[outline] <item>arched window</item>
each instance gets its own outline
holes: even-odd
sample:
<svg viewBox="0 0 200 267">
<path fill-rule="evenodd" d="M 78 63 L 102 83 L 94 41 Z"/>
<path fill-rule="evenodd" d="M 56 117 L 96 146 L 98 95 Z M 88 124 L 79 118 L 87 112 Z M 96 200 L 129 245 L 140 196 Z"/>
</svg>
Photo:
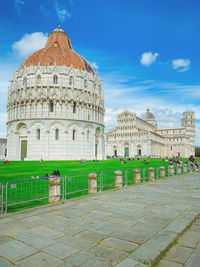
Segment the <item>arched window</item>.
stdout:
<svg viewBox="0 0 200 267">
<path fill-rule="evenodd" d="M 55 140 L 59 140 L 59 129 L 56 129 L 55 132 Z"/>
<path fill-rule="evenodd" d="M 74 81 L 73 76 L 70 76 L 69 79 L 69 85 L 73 85 L 74 83 Z"/>
<path fill-rule="evenodd" d="M 76 102 L 74 102 L 73 105 L 73 112 L 75 115 L 76 111 Z"/>
<path fill-rule="evenodd" d="M 87 80 L 84 80 L 84 88 L 87 88 L 88 87 Z"/>
<path fill-rule="evenodd" d="M 50 104 L 50 112 L 53 112 L 54 110 L 54 105 L 52 101 Z"/>
<path fill-rule="evenodd" d="M 76 130 L 73 130 L 72 139 L 73 140 L 75 140 L 75 136 Z"/>
<path fill-rule="evenodd" d="M 59 76 L 55 75 L 53 77 L 53 82 L 54 84 L 58 84 L 58 77 Z"/>
<path fill-rule="evenodd" d="M 41 84 L 41 75 L 37 75 L 37 84 Z"/>
<path fill-rule="evenodd" d="M 90 133 L 88 129 L 87 134 L 87 141 L 89 141 Z"/>
<path fill-rule="evenodd" d="M 40 129 L 37 129 L 36 132 L 36 139 L 39 140 L 40 140 Z"/>
</svg>

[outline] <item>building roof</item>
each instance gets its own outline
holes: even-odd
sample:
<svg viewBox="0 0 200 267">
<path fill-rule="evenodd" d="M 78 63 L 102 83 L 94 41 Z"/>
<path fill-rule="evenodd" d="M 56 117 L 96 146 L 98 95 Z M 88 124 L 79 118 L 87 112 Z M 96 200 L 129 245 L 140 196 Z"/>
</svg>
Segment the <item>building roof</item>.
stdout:
<svg viewBox="0 0 200 267">
<path fill-rule="evenodd" d="M 145 120 L 155 120 L 155 118 L 153 114 L 149 111 L 149 108 L 147 108 L 146 112 L 144 113 L 146 114 L 144 114 L 142 119 Z"/>
<path fill-rule="evenodd" d="M 31 55 L 21 64 L 20 69 L 23 69 L 24 67 L 35 66 L 65 66 L 69 67 L 71 66 L 77 69 L 89 72 L 90 73 L 95 74 L 94 70 L 88 62 L 87 60 L 86 60 L 77 53 L 72 49 L 71 42 L 69 36 L 61 29 L 59 24 L 57 29 L 54 30 L 49 34 L 48 39 L 44 48 L 39 50 L 35 52 Z"/>
</svg>

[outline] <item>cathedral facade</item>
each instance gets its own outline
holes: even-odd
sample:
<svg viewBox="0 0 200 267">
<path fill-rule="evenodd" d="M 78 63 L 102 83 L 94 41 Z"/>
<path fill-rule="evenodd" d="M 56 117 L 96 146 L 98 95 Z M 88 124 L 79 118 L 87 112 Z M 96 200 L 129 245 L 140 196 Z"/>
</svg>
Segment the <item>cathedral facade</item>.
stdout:
<svg viewBox="0 0 200 267">
<path fill-rule="evenodd" d="M 49 34 L 45 48 L 35 52 L 25 60 L 17 71 L 13 73 L 8 93 L 8 100 L 7 111 L 8 115 L 7 128 L 8 139 L 7 146 L 7 160 L 65 160 L 96 159 L 103 159 L 104 149 L 104 99 L 100 80 L 89 63 L 72 49 L 71 41 L 68 35 L 59 27 Z"/>
<path fill-rule="evenodd" d="M 137 156 L 156 157 L 171 157 L 175 156 L 188 157 L 195 154 L 195 123 L 194 112 L 184 112 L 182 120 L 181 127 L 169 128 L 157 128 L 157 122 L 153 114 L 147 108 L 147 110 L 142 119 L 136 116 L 136 114 L 127 110 L 121 113 L 117 117 L 117 126 L 105 133 L 106 140 L 105 153 L 107 156 L 122 157 L 133 157 Z"/>
</svg>

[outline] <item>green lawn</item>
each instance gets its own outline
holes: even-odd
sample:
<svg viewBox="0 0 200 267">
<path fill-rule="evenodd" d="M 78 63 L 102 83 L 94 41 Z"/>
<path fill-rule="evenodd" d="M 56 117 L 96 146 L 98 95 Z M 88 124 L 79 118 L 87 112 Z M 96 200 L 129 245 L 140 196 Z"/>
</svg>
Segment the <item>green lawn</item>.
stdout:
<svg viewBox="0 0 200 267">
<path fill-rule="evenodd" d="M 17 162 L 9 162 L 9 165 L 0 164 L 0 181 L 5 186 L 8 181 L 13 181 L 12 183 L 8 183 L 7 199 L 9 205 L 19 202 L 33 200 L 37 198 L 47 198 L 27 203 L 7 207 L 10 212 L 23 209 L 46 204 L 48 203 L 48 193 L 49 181 L 44 179 L 37 179 L 30 181 L 25 179 L 29 179 L 32 177 L 43 177 L 48 173 L 52 174 L 53 170 L 59 170 L 62 177 L 67 176 L 65 185 L 61 181 L 61 193 L 66 193 L 65 198 L 73 198 L 88 194 L 88 174 L 83 174 L 90 172 L 97 172 L 97 177 L 98 191 L 100 188 L 100 173 L 105 172 L 101 177 L 101 190 L 108 190 L 114 188 L 114 174 L 113 170 L 122 170 L 123 174 L 123 184 L 133 184 L 133 168 L 141 168 L 141 179 L 143 183 L 144 174 L 147 180 L 148 173 L 147 168 L 145 172 L 142 169 L 150 167 L 155 167 L 166 166 L 166 171 L 169 163 L 165 162 L 160 159 L 146 159 L 150 162 L 147 164 L 141 163 L 144 159 L 132 161 L 125 161 L 129 164 L 124 164 L 118 159 L 109 159 L 111 160 L 100 161 L 96 163 L 92 161 L 88 161 L 84 164 L 77 161 L 47 161 L 41 162 L 33 161 L 25 162 L 21 161 Z M 70 175 L 78 174 L 83 173 L 80 175 L 76 175 L 70 178 Z M 20 182 L 13 182 L 16 180 L 24 180 Z M 5 200 L 5 189 L 4 191 L 4 202 Z M 80 192 L 76 192 L 74 191 L 84 190 Z M 125 170 L 130 169 L 129 172 Z"/>
</svg>

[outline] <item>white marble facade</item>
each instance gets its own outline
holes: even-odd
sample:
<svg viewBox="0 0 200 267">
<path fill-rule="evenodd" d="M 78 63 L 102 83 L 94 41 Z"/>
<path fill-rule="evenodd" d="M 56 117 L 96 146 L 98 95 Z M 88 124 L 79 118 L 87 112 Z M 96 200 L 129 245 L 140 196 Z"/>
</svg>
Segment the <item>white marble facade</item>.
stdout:
<svg viewBox="0 0 200 267">
<path fill-rule="evenodd" d="M 8 117 L 7 127 L 8 141 L 8 160 L 41 160 L 60 160 L 103 159 L 104 149 L 104 97 L 101 87 L 101 83 L 95 72 L 75 68 L 71 65 L 70 67 L 64 66 L 51 65 L 45 66 L 26 66 L 13 73 L 10 86 L 8 93 L 8 103 L 7 107 Z"/>
<path fill-rule="evenodd" d="M 0 160 L 3 159 L 7 158 L 6 157 L 7 149 L 7 139 L 5 138 L 0 138 Z"/>
<path fill-rule="evenodd" d="M 148 109 L 144 115 L 143 119 L 137 117 L 135 113 L 126 110 L 117 116 L 117 126 L 106 133 L 105 134 L 106 139 L 105 154 L 108 156 L 131 157 L 139 156 L 164 157 L 170 157 L 177 156 L 188 157 L 195 154 L 195 125 L 194 112 L 184 112 L 181 127 L 161 129 L 157 128 L 157 122 L 153 114 Z"/>
</svg>

